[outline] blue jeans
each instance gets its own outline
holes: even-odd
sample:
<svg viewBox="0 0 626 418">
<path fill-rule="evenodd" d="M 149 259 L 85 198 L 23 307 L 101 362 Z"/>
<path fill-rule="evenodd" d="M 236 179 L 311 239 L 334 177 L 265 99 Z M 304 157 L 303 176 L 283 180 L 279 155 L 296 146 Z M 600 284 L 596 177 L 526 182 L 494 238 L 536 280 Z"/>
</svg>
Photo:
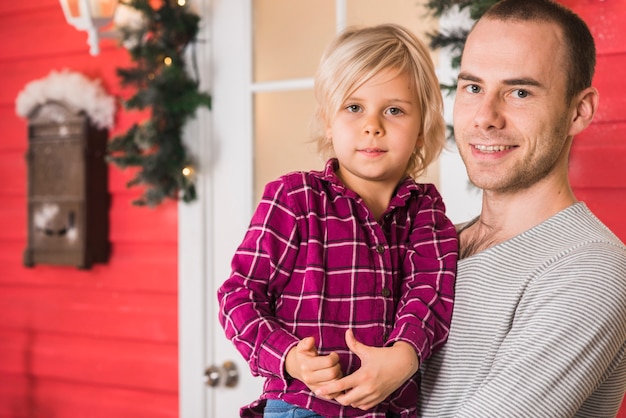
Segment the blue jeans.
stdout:
<svg viewBox="0 0 626 418">
<path fill-rule="evenodd" d="M 280 400 L 268 399 L 264 410 L 264 418 L 323 418 L 323 417 L 309 410 L 295 406 L 286 402 Z"/>
<path fill-rule="evenodd" d="M 309 410 L 295 406 L 281 400 L 267 399 L 263 417 L 265 418 L 323 418 L 323 417 Z M 395 414 L 391 412 L 386 413 L 387 418 L 399 418 L 400 414 Z"/>
</svg>

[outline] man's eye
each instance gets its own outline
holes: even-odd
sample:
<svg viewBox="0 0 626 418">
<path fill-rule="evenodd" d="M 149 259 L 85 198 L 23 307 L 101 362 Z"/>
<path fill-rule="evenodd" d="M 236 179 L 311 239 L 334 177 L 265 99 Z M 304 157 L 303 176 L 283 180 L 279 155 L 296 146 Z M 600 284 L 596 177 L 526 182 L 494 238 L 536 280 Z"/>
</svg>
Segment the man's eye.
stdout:
<svg viewBox="0 0 626 418">
<path fill-rule="evenodd" d="M 355 113 L 360 111 L 361 107 L 358 105 L 349 105 L 345 108 L 350 112 L 351 112 Z"/>
<path fill-rule="evenodd" d="M 513 93 L 514 97 L 519 98 L 525 98 L 529 96 L 529 95 L 528 91 L 521 89 L 517 89 L 513 91 Z"/>
<path fill-rule="evenodd" d="M 475 94 L 480 93 L 481 89 L 478 85 L 477 85 L 472 84 L 465 87 L 465 90 L 469 93 Z"/>
</svg>

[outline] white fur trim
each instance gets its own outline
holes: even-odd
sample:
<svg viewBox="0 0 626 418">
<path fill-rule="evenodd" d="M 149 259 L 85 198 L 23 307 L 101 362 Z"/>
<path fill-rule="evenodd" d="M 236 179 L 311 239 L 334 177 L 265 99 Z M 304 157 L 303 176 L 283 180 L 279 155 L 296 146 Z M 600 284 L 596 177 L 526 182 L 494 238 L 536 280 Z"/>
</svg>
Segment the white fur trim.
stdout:
<svg viewBox="0 0 626 418">
<path fill-rule="evenodd" d="M 109 129 L 114 125 L 115 101 L 113 96 L 107 94 L 101 86 L 100 80 L 90 80 L 82 74 L 65 69 L 59 72 L 53 70 L 47 77 L 29 82 L 19 94 L 16 99 L 16 113 L 20 116 L 26 118 L 38 106 L 52 100 L 64 102 L 85 112 L 96 127 Z"/>
</svg>

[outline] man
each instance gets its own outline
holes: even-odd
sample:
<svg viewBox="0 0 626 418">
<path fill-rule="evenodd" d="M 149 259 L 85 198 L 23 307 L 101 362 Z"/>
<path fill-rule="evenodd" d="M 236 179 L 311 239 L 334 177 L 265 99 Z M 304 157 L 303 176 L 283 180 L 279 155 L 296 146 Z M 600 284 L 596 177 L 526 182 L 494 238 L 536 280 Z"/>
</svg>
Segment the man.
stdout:
<svg viewBox="0 0 626 418">
<path fill-rule="evenodd" d="M 422 417 L 614 417 L 624 396 L 626 381 L 626 247 L 575 197 L 568 181 L 568 158 L 573 138 L 590 124 L 598 105 L 598 93 L 591 85 L 595 63 L 595 49 L 592 36 L 583 21 L 566 8 L 546 0 L 502 0 L 481 17 L 469 35 L 463 53 L 454 110 L 454 127 L 457 144 L 471 181 L 484 192 L 481 215 L 461 230 L 456 299 L 448 343 L 422 366 L 422 383 L 419 404 Z"/>
</svg>

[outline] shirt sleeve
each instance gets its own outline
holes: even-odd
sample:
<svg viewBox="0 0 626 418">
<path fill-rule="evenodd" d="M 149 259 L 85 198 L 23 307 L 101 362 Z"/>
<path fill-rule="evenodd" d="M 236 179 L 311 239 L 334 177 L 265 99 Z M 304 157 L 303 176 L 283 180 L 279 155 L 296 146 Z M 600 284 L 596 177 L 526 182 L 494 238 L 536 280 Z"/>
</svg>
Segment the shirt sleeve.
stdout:
<svg viewBox="0 0 626 418">
<path fill-rule="evenodd" d="M 236 348 L 248 362 L 252 374 L 266 377 L 275 376 L 286 379 L 284 368 L 284 358 L 291 347 L 297 344 L 298 339 L 284 329 L 274 315 L 274 302 L 270 288 L 289 277 L 298 247 L 298 239 L 295 215 L 290 208 L 288 195 L 282 182 L 278 180 L 267 184 L 264 194 L 253 216 L 247 231 L 233 258 L 231 275 L 218 290 L 217 295 L 219 303 L 219 319 L 227 337 L 233 342 Z"/>
<path fill-rule="evenodd" d="M 445 207 L 441 197 L 433 185 L 427 185 L 425 194 L 421 195 L 416 215 L 412 218 L 409 248 L 403 266 L 401 289 L 401 296 L 396 314 L 395 326 L 388 341 L 389 346 L 396 341 L 405 341 L 413 346 L 422 362 L 430 356 L 432 352 L 446 341 L 449 331 L 453 307 L 454 287 L 458 254 L 458 241 L 455 227 L 445 214 Z"/>
<path fill-rule="evenodd" d="M 493 366 L 483 384 L 456 413 L 454 417 L 527 416 L 569 416 L 614 417 L 623 398 L 626 375 L 625 353 L 626 329 L 626 287 L 623 280 L 626 274 L 623 250 L 618 250 L 615 245 L 594 243 L 579 248 L 552 265 L 530 283 L 516 309 L 510 331 L 494 356 Z M 596 402 L 589 398 L 592 394 L 598 397 Z"/>
</svg>

